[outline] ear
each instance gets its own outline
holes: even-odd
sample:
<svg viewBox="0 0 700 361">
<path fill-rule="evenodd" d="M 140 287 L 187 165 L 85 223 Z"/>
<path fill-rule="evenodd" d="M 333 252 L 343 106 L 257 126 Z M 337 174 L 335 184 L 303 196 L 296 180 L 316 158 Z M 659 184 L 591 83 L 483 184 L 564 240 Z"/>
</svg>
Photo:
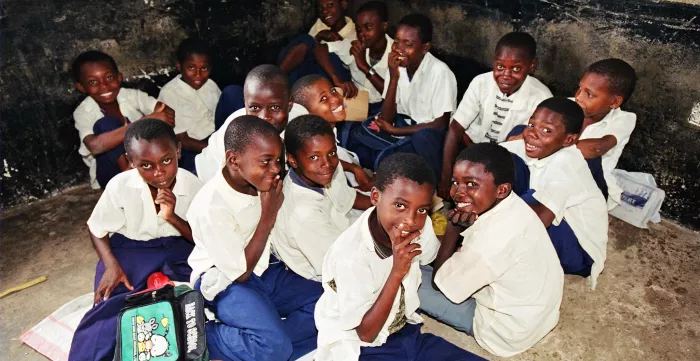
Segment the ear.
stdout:
<svg viewBox="0 0 700 361">
<path fill-rule="evenodd" d="M 75 85 L 76 89 L 80 92 L 84 94 L 86 94 L 86 91 L 84 86 L 80 82 L 76 82 Z"/>
<path fill-rule="evenodd" d="M 381 194 L 377 187 L 372 187 L 371 191 L 370 192 L 370 200 L 372 205 L 374 206 L 378 205 L 380 198 Z"/>
<path fill-rule="evenodd" d="M 567 134 L 564 139 L 564 141 L 563 146 L 566 147 L 576 144 L 580 135 L 581 134 Z"/>
<path fill-rule="evenodd" d="M 388 30 L 388 26 L 389 28 L 388 22 L 382 22 L 382 29 L 383 33 L 386 33 Z"/>
<path fill-rule="evenodd" d="M 177 71 L 181 73 L 181 64 L 178 60 L 176 63 L 176 67 Z"/>
<path fill-rule="evenodd" d="M 346 0 L 341 0 L 340 3 L 341 6 L 343 10 L 347 10 L 348 6 L 348 1 Z"/>
<path fill-rule="evenodd" d="M 423 44 L 421 51 L 422 55 L 426 55 L 429 51 L 431 46 L 431 42 L 425 42 L 427 43 Z"/>
<path fill-rule="evenodd" d="M 292 98 L 290 97 L 288 104 L 288 111 L 286 112 L 290 113 L 293 107 L 294 102 Z"/>
<path fill-rule="evenodd" d="M 292 154 L 288 153 L 287 152 L 286 157 L 287 161 L 291 167 L 295 169 L 298 168 L 298 165 L 296 160 Z"/>
<path fill-rule="evenodd" d="M 177 153 L 177 159 L 180 160 L 181 158 L 181 142 L 178 141 L 177 144 L 177 150 L 176 155 Z"/>
<path fill-rule="evenodd" d="M 531 75 L 533 75 L 537 67 L 537 61 L 533 59 L 530 66 L 528 70 L 528 74 Z"/>
<path fill-rule="evenodd" d="M 118 82 L 121 84 L 123 81 L 123 74 L 120 72 L 118 75 Z"/>
<path fill-rule="evenodd" d="M 497 191 L 496 198 L 500 200 L 505 199 L 510 193 L 512 189 L 512 185 L 509 183 L 505 183 L 497 186 Z"/>
<path fill-rule="evenodd" d="M 622 96 L 616 95 L 615 94 L 613 101 L 610 106 L 612 110 L 613 109 L 619 108 L 624 101 L 624 99 Z"/>
<path fill-rule="evenodd" d="M 136 168 L 135 164 L 133 163 L 133 159 L 131 157 L 128 153 L 124 153 L 127 160 L 131 168 Z"/>
<path fill-rule="evenodd" d="M 231 150 L 227 150 L 225 154 L 225 160 L 226 167 L 235 170 L 239 170 L 240 168 L 238 163 L 239 161 L 235 152 Z"/>
</svg>

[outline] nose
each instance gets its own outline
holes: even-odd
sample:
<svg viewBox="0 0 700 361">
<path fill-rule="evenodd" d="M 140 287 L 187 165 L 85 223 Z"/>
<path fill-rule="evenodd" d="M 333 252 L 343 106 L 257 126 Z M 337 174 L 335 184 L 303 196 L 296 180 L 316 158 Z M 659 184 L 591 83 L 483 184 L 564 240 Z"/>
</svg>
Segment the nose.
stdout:
<svg viewBox="0 0 700 361">
<path fill-rule="evenodd" d="M 417 212 L 410 212 L 403 221 L 402 223 L 403 223 L 405 227 L 410 229 L 414 227 L 416 227 L 415 226 L 417 222 L 417 216 L 418 216 Z"/>
<path fill-rule="evenodd" d="M 159 164 L 158 163 L 155 167 L 154 172 L 154 176 L 158 177 L 164 174 L 164 170 L 162 166 Z"/>
<path fill-rule="evenodd" d="M 271 162 L 271 171 L 276 174 L 280 172 L 281 168 L 280 163 L 278 160 L 275 160 Z"/>
<path fill-rule="evenodd" d="M 330 167 L 330 159 L 326 157 L 323 157 L 321 161 L 321 167 L 325 169 Z"/>
<path fill-rule="evenodd" d="M 575 100 L 577 103 L 581 103 L 582 97 L 582 93 L 581 89 L 578 89 L 575 94 Z"/>
<path fill-rule="evenodd" d="M 258 116 L 267 122 L 272 124 L 272 113 L 267 109 L 263 109 L 261 113 Z"/>
</svg>

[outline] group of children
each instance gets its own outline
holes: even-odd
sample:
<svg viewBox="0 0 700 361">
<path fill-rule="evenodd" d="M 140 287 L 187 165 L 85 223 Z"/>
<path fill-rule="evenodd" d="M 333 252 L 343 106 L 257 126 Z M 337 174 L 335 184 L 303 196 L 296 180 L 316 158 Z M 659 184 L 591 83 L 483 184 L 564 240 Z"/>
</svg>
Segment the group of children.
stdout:
<svg viewBox="0 0 700 361">
<path fill-rule="evenodd" d="M 456 78 L 447 65 L 431 54 L 432 24 L 424 15 L 412 14 L 400 19 L 393 39 L 389 36 L 386 4 L 370 0 L 358 9 L 355 21 L 345 16 L 345 0 L 318 0 L 320 17 L 309 33 L 297 37 L 280 55 L 280 66 L 260 65 L 249 72 L 243 85 L 220 89 L 210 78 L 212 53 L 203 41 L 187 38 L 176 51 L 179 75 L 163 87 L 158 100 L 136 90 L 119 88 L 122 77 L 110 56 L 94 51 L 80 54 L 72 64 L 78 90 L 88 95 L 74 113 L 81 140 L 80 152 L 91 169 L 91 179 L 105 189 L 87 224 L 99 259 L 95 280 L 95 307 L 84 317 L 74 337 L 69 360 L 111 360 L 115 348 L 116 318 L 128 294 L 145 289 L 148 276 L 159 271 L 176 281 L 187 281 L 205 298 L 207 343 L 212 360 L 295 360 L 315 350 L 314 360 L 481 360 L 478 356 L 419 330 L 423 312 L 475 337 L 480 347 L 497 356 L 512 356 L 530 348 L 557 326 L 565 273 L 589 277 L 593 289 L 604 266 L 608 233 L 607 209 L 618 203 L 621 191 L 611 175 L 635 125 L 636 115 L 619 109 L 632 94 L 637 77 L 632 67 L 620 59 L 603 59 L 586 68 L 574 98 L 554 97 L 547 87 L 531 75 L 536 69 L 536 42 L 530 35 L 518 31 L 504 35 L 496 46 L 492 71 L 475 77 L 458 106 Z M 370 115 L 364 122 L 346 122 L 345 98 L 368 91 Z M 437 236 L 430 218 L 436 194 L 453 202 L 445 234 Z"/>
</svg>

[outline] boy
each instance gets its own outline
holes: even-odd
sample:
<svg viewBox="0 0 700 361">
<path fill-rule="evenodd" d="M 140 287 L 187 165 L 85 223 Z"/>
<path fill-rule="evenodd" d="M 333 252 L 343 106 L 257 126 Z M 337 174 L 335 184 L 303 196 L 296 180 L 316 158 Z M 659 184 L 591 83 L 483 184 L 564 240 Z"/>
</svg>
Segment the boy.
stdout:
<svg viewBox="0 0 700 361">
<path fill-rule="evenodd" d="M 233 120 L 243 115 L 253 115 L 261 118 L 274 126 L 281 135 L 289 119 L 307 113 L 303 107 L 293 104 L 290 95 L 289 83 L 285 74 L 277 67 L 273 65 L 261 65 L 252 69 L 246 77 L 243 88 L 245 107 L 237 110 L 227 118 L 222 127 L 212 134 L 208 140 L 208 145 L 195 159 L 197 174 L 204 183 L 209 180 L 224 167 L 225 149 L 224 142 L 226 129 Z"/>
<path fill-rule="evenodd" d="M 347 39 L 342 41 L 336 53 L 342 62 L 349 68 L 353 87 L 343 87 L 344 93 L 350 99 L 360 90 L 369 92 L 369 115 L 374 115 L 381 111 L 383 97 L 382 93 L 384 89 L 384 77 L 388 72 L 388 56 L 391 51 L 394 40 L 386 34 L 388 27 L 388 10 L 385 3 L 378 1 L 371 1 L 362 5 L 356 12 L 356 18 L 357 40 Z M 342 87 L 346 84 L 335 71 L 329 57 L 328 44 L 319 44 L 314 49 L 314 54 L 319 64 L 330 77 L 335 85 Z"/>
<path fill-rule="evenodd" d="M 201 40 L 193 38 L 187 38 L 178 46 L 176 67 L 180 74 L 162 87 L 159 96 L 159 100 L 171 106 L 177 114 L 175 131 L 182 145 L 182 157 L 180 161 L 182 167 L 191 171 L 195 171 L 194 159 L 195 155 L 200 153 L 207 145 L 206 139 L 214 132 L 214 114 L 221 92 L 214 80 L 209 79 L 212 63 L 211 51 L 206 43 Z"/>
<path fill-rule="evenodd" d="M 335 53 L 342 40 L 347 39 L 355 39 L 356 35 L 354 22 L 349 17 L 343 16 L 348 6 L 348 0 L 317 0 L 319 18 L 311 28 L 308 34 L 299 35 L 288 45 L 282 50 L 278 58 L 279 67 L 289 75 L 289 80 L 291 84 L 305 75 L 316 74 L 327 76 L 315 60 L 312 50 L 316 44 L 328 44 L 330 53 Z M 335 55 L 331 60 L 335 69 L 335 73 L 340 75 L 345 85 L 350 86 L 348 70 L 344 68 L 342 63 Z"/>
<path fill-rule="evenodd" d="M 319 75 L 307 75 L 296 82 L 292 88 L 292 100 L 307 109 L 309 113 L 320 116 L 330 124 L 336 137 L 338 130 L 336 125 L 344 121 L 346 117 L 344 106 L 344 97 L 331 84 L 328 79 Z M 360 161 L 357 155 L 341 147 L 338 147 L 338 157 L 348 180 L 353 187 L 358 187 L 364 191 L 370 191 L 372 179 L 360 165 Z"/>
<path fill-rule="evenodd" d="M 163 272 L 174 281 L 188 281 L 191 270 L 187 263 L 187 258 L 192 250 L 192 234 L 185 215 L 192 200 L 202 185 L 198 178 L 184 169 L 178 169 L 179 144 L 171 126 L 157 119 L 143 119 L 130 125 L 124 137 L 124 144 L 129 162 L 133 169 L 116 175 L 107 185 L 87 222 L 91 238 L 99 257 L 95 279 L 95 307 L 84 316 L 74 335 L 69 360 L 74 361 L 112 360 L 116 343 L 117 317 L 123 307 L 128 294 L 146 289 L 147 278 L 154 272 Z"/>
<path fill-rule="evenodd" d="M 322 262 L 327 250 L 340 234 L 351 225 L 359 215 L 353 209 L 364 211 L 371 206 L 369 198 L 363 194 L 359 194 L 347 184 L 342 168 L 338 167 L 339 161 L 334 133 L 328 122 L 315 115 L 305 115 L 297 118 L 287 126 L 285 138 L 286 155 L 290 170 L 284 181 L 283 191 L 285 200 L 280 210 L 271 235 L 271 242 L 279 258 L 293 271 L 304 278 L 320 282 Z"/>
<path fill-rule="evenodd" d="M 474 143 L 491 142 L 499 143 L 505 141 L 511 129 L 520 124 L 525 124 L 540 102 L 552 96 L 550 90 L 538 80 L 530 75 L 536 69 L 536 42 L 529 34 L 521 32 L 512 32 L 503 36 L 497 43 L 493 63 L 493 71 L 479 75 L 472 80 L 450 124 L 444 145 L 442 173 L 439 191 L 441 196 L 448 197 L 451 183 L 451 173 L 454 160 L 462 146 L 469 146 Z"/>
<path fill-rule="evenodd" d="M 604 266 L 608 236 L 608 221 L 606 203 L 589 170 L 587 164 L 580 151 L 574 146 L 578 139 L 584 118 L 584 114 L 580 106 L 567 98 L 555 97 L 541 102 L 530 119 L 527 127 L 523 133 L 523 139 L 502 143 L 500 144 L 518 157 L 516 165 L 516 182 L 527 184 L 526 191 L 519 191 L 521 197 L 531 206 L 546 228 L 559 257 L 564 273 L 580 275 L 584 277 L 590 276 L 591 286 L 595 288 L 597 278 Z"/>
<path fill-rule="evenodd" d="M 322 291 L 317 282 L 307 280 L 286 269 L 285 265 L 270 254 L 269 236 L 284 198 L 280 174 L 281 166 L 279 160 L 283 151 L 282 142 L 275 127 L 259 118 L 246 115 L 237 118 L 228 125 L 225 133 L 226 163 L 196 196 L 188 213 L 195 245 L 189 260 L 193 270 L 191 280 L 195 288 L 203 294 L 211 321 L 206 326 L 209 351 L 212 359 L 228 361 L 237 360 L 284 360 L 295 359 L 314 349 L 316 334 L 313 318 L 313 308 Z"/>
<path fill-rule="evenodd" d="M 495 355 L 507 357 L 523 352 L 534 345 L 557 325 L 563 292 L 564 276 L 556 252 L 542 223 L 532 209 L 512 191 L 515 175 L 511 153 L 496 144 L 481 143 L 462 150 L 455 163 L 450 194 L 457 207 L 448 213 L 450 223 L 440 246 L 433 269 L 429 266 L 422 266 L 423 277 L 419 293 L 422 311 L 473 336 L 483 348 Z"/>
<path fill-rule="evenodd" d="M 174 110 L 143 92 L 133 89 L 121 89 L 122 76 L 113 58 L 106 54 L 98 51 L 89 51 L 81 54 L 73 60 L 72 69 L 76 88 L 87 96 L 76 109 L 73 114 L 81 142 L 79 151 L 89 169 L 92 188 L 104 188 L 111 178 L 128 168 L 123 142 L 124 135 L 130 124 L 148 114 L 152 118 L 161 119 L 174 127 Z"/>
<path fill-rule="evenodd" d="M 421 334 L 419 324 L 423 319 L 416 313 L 419 303 L 417 291 L 421 281 L 420 264 L 428 264 L 435 258 L 439 245 L 428 216 L 435 185 L 435 177 L 426 161 L 414 154 L 400 153 L 388 157 L 380 166 L 377 173 L 377 185 L 372 190 L 370 200 L 375 207 L 369 209 L 332 244 L 324 259 L 322 273 L 323 293 L 315 309 L 316 323 L 319 333 L 316 361 L 394 360 L 480 360 L 482 359 L 432 334 Z"/>
<path fill-rule="evenodd" d="M 608 208 L 612 209 L 619 204 L 622 190 L 617 184 L 615 178 L 611 173 L 615 168 L 625 146 L 628 142 L 636 123 L 636 115 L 620 108 L 630 97 L 633 93 L 637 78 L 635 71 L 628 63 L 619 59 L 606 59 L 594 63 L 588 67 L 581 79 L 579 88 L 576 93 L 575 100 L 583 109 L 585 117 L 581 134 L 576 145 L 590 164 L 597 158 L 603 162 L 597 168 L 602 170 L 608 193 Z"/>
<path fill-rule="evenodd" d="M 454 75 L 446 64 L 434 57 L 429 51 L 431 45 L 433 28 L 430 19 L 421 14 L 412 14 L 406 16 L 399 22 L 391 52 L 388 57 L 389 79 L 384 81 L 384 100 L 381 113 L 377 117 L 366 120 L 362 127 L 354 127 L 349 137 L 347 148 L 352 151 L 363 153 L 362 148 L 370 148 L 379 151 L 373 164 L 363 164 L 365 168 L 375 169 L 384 157 L 397 152 L 411 152 L 422 156 L 434 169 L 436 176 L 440 174 L 439 169 L 442 163 L 442 146 L 450 115 L 456 108 L 457 83 Z"/>
</svg>

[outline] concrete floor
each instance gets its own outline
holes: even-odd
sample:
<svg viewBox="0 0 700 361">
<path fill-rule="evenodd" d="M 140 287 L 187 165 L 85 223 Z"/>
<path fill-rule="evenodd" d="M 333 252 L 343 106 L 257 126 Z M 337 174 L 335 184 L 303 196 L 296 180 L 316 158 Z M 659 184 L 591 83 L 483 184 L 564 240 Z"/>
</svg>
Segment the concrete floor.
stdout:
<svg viewBox="0 0 700 361">
<path fill-rule="evenodd" d="M 700 235 L 667 221 L 652 226 L 650 230 L 640 230 L 612 218 L 606 268 L 595 291 L 590 290 L 588 280 L 567 276 L 559 326 L 533 348 L 509 360 L 700 360 L 700 257 Z M 89 240 L 85 223 L 100 194 L 86 187 L 79 187 L 49 200 L 7 213 L 1 217 L 0 270 L 0 289 L 6 289 L 43 275 L 48 276 L 48 281 L 0 300 L 0 360 L 24 361 L 45 360 L 43 356 L 17 341 L 20 335 L 66 302 L 78 296 L 91 291 L 97 257 Z M 424 329 L 442 336 L 458 345 L 489 359 L 498 360 L 481 349 L 473 339 L 433 320 L 428 320 Z"/>
</svg>

